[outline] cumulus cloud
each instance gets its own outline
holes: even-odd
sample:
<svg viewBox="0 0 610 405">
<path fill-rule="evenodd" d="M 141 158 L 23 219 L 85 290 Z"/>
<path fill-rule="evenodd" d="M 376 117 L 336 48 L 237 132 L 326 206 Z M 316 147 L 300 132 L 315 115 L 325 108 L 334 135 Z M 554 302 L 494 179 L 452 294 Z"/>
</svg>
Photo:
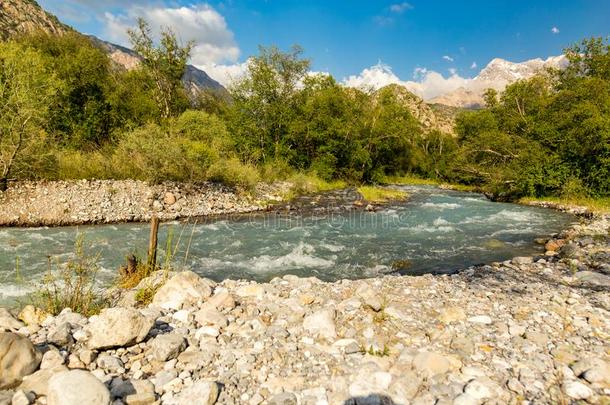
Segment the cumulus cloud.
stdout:
<svg viewBox="0 0 610 405">
<path fill-rule="evenodd" d="M 447 61 L 449 62 L 453 62 L 454 60 L 451 56 L 447 55 L 443 55 L 445 56 L 442 56 L 442 59 Z"/>
<path fill-rule="evenodd" d="M 229 29 L 223 16 L 207 4 L 177 7 L 147 6 L 136 4 L 130 7 L 124 14 L 113 14 L 109 12 L 104 13 L 105 33 L 107 38 L 122 45 L 129 45 L 127 29 L 134 26 L 137 18 L 143 16 L 150 24 L 153 34 L 158 35 L 161 28 L 171 28 L 184 41 L 194 40 L 195 44 L 192 52 L 191 61 L 195 66 L 204 65 L 219 64 L 236 61 L 240 54 L 240 50 L 234 39 L 233 33 Z"/>
<path fill-rule="evenodd" d="M 380 62 L 378 64 L 365 69 L 358 75 L 353 75 L 348 77 L 343 80 L 344 86 L 368 89 L 378 89 L 390 84 L 398 84 L 404 86 L 410 91 L 427 100 L 455 90 L 460 87 L 464 87 L 468 85 L 472 79 L 464 78 L 458 75 L 457 72 L 452 73 L 449 77 L 445 77 L 440 73 L 423 68 L 416 68 L 413 75 L 413 80 L 402 80 L 392 71 L 391 67 Z"/>
<path fill-rule="evenodd" d="M 246 74 L 249 64 L 249 60 L 243 63 L 227 64 L 218 64 L 212 63 L 200 65 L 195 65 L 199 68 L 203 70 L 211 77 L 225 87 L 229 87 L 237 80 L 241 79 Z"/>
<path fill-rule="evenodd" d="M 555 26 L 551 28 L 551 32 L 554 34 L 559 34 L 560 32 L 560 30 Z"/>
<path fill-rule="evenodd" d="M 476 69 L 478 66 L 476 62 L 477 61 L 473 61 L 470 67 L 470 69 Z"/>
<path fill-rule="evenodd" d="M 413 7 L 410 3 L 406 2 L 401 2 L 403 3 L 398 3 L 390 5 L 390 10 L 391 12 L 399 14 L 411 9 L 413 9 Z"/>
</svg>

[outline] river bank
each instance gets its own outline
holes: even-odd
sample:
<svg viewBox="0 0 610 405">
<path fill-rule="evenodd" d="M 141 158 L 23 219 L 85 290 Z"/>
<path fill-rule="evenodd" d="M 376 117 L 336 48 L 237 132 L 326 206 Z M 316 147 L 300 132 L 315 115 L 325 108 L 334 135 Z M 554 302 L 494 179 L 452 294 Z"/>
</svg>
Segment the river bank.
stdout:
<svg viewBox="0 0 610 405">
<path fill-rule="evenodd" d="M 3 310 L 0 326 L 26 337 L 3 333 L 0 338 L 0 357 L 7 358 L 6 341 L 19 342 L 10 353 L 13 363 L 1 361 L 4 391 L 0 395 L 0 403 L 64 403 L 71 398 L 96 400 L 90 403 L 101 404 L 203 403 L 208 404 L 336 404 L 521 403 L 525 401 L 536 403 L 606 403 L 610 398 L 610 220 L 606 217 L 571 227 L 546 243 L 547 254 L 536 257 L 519 257 L 505 262 L 469 268 L 455 275 L 410 277 L 391 276 L 326 283 L 315 278 L 281 277 L 266 283 L 226 280 L 218 284 L 189 272 L 171 274 L 147 307 L 133 308 L 138 290 L 166 279 L 159 273 L 124 295 L 115 306 L 90 319 L 67 311 L 53 318 L 30 310 L 22 312 L 20 321 Z"/>
<path fill-rule="evenodd" d="M 156 185 L 134 180 L 78 180 L 76 181 L 60 181 L 20 182 L 12 183 L 6 192 L 0 192 L 0 226 L 55 226 L 149 221 L 154 214 L 164 221 L 193 217 L 242 213 L 262 210 L 269 201 L 279 201 L 289 185 L 278 183 L 272 186 L 261 183 L 253 193 L 245 193 L 217 183 L 188 184 L 184 183 L 168 182 Z"/>
</svg>

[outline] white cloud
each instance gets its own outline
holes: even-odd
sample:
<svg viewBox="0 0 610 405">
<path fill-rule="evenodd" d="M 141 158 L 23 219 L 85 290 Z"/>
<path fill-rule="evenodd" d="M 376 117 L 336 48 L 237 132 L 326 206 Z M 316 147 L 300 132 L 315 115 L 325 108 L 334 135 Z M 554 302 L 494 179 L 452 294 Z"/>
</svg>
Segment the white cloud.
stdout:
<svg viewBox="0 0 610 405">
<path fill-rule="evenodd" d="M 237 80 L 243 77 L 246 73 L 248 68 L 249 60 L 243 63 L 227 64 L 219 64 L 211 63 L 199 65 L 194 65 L 198 68 L 205 71 L 209 76 L 224 86 L 229 87 Z"/>
<path fill-rule="evenodd" d="M 470 67 L 470 69 L 476 69 L 478 66 L 476 62 L 477 61 L 473 61 Z"/>
<path fill-rule="evenodd" d="M 457 69 L 455 68 L 449 68 L 448 70 L 449 72 L 452 76 L 457 74 Z"/>
<path fill-rule="evenodd" d="M 551 28 L 551 32 L 554 34 L 559 34 L 560 32 L 560 30 L 555 26 Z"/>
<path fill-rule="evenodd" d="M 403 3 L 398 3 L 390 5 L 390 10 L 391 12 L 399 14 L 411 9 L 413 9 L 413 6 L 407 2 L 401 2 Z"/>
<path fill-rule="evenodd" d="M 390 84 L 398 84 L 404 86 L 410 91 L 427 100 L 446 93 L 456 90 L 457 88 L 466 86 L 472 79 L 464 78 L 453 72 L 449 77 L 445 77 L 440 73 L 423 68 L 415 68 L 412 81 L 405 81 L 400 79 L 392 70 L 390 66 L 380 63 L 376 65 L 365 69 L 358 75 L 353 75 L 348 77 L 343 80 L 343 84 L 350 87 L 369 89 L 378 89 Z"/>
<path fill-rule="evenodd" d="M 157 6 L 149 7 L 141 5 L 133 5 L 123 14 L 116 15 L 108 12 L 104 14 L 105 30 L 106 36 L 111 40 L 123 45 L 129 46 L 128 37 L 126 33 L 127 29 L 134 26 L 137 18 L 143 16 L 150 24 L 153 34 L 158 35 L 161 28 L 170 28 L 175 31 L 180 39 L 184 41 L 195 40 L 195 46 L 192 51 L 191 62 L 196 65 L 218 64 L 236 61 L 241 53 L 232 33 L 229 29 L 223 16 L 206 3 L 194 6 L 172 8 Z"/>
<path fill-rule="evenodd" d="M 453 62 L 454 60 L 451 56 L 447 55 L 443 55 L 445 56 L 442 56 L 442 60 L 443 59 L 449 62 Z"/>
</svg>

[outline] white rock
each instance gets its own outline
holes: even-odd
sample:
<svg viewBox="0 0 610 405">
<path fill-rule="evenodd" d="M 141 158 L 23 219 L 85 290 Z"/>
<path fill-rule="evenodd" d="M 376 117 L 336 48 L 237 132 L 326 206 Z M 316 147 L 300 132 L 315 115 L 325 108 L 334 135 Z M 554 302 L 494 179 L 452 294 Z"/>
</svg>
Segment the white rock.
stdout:
<svg viewBox="0 0 610 405">
<path fill-rule="evenodd" d="M 170 333 L 157 336 L 150 345 L 150 349 L 152 354 L 153 359 L 162 362 L 176 358 L 186 347 L 186 341 L 182 335 L 175 333 Z"/>
<path fill-rule="evenodd" d="M 16 331 L 25 326 L 24 323 L 16 319 L 12 315 L 8 310 L 4 308 L 0 308 L 0 331 L 5 330 L 12 331 Z"/>
<path fill-rule="evenodd" d="M 93 375 L 90 372 L 82 370 L 72 370 L 58 373 L 49 379 L 47 405 L 105 405 L 110 404 L 110 393 L 104 384 L 103 384 Z"/>
<path fill-rule="evenodd" d="M 485 315 L 478 315 L 480 316 L 476 316 L 468 318 L 468 321 L 472 323 L 475 323 L 484 324 L 488 325 L 493 323 L 492 319 L 489 316 Z"/>
<path fill-rule="evenodd" d="M 214 283 L 210 280 L 204 279 L 200 277 L 192 271 L 184 271 L 175 274 L 159 289 L 153 298 L 152 303 L 163 308 L 179 310 L 183 307 L 187 307 L 196 303 L 204 300 L 211 296 L 212 290 Z"/>
<path fill-rule="evenodd" d="M 574 380 L 567 380 L 569 381 L 564 381 L 563 385 L 563 389 L 566 394 L 571 398 L 578 400 L 579 399 L 587 399 L 593 395 L 593 391 L 588 387 L 582 383 L 578 381 Z"/>
<path fill-rule="evenodd" d="M 446 373 L 453 369 L 461 368 L 461 362 L 453 357 L 433 352 L 419 352 L 413 359 L 413 366 L 422 376 L 430 378 L 436 375 Z"/>
<path fill-rule="evenodd" d="M 331 308 L 325 308 L 305 317 L 303 323 L 303 328 L 310 333 L 314 335 L 319 335 L 329 339 L 333 339 L 336 337 L 335 314 L 335 310 Z"/>
<path fill-rule="evenodd" d="M 195 404 L 200 405 L 210 405 L 215 404 L 218 398 L 219 392 L 218 383 L 207 381 L 197 381 L 190 386 L 185 388 L 172 399 L 165 402 L 169 405 L 191 405 Z"/>
<path fill-rule="evenodd" d="M 119 307 L 105 309 L 97 316 L 92 317 L 89 323 L 85 328 L 90 337 L 87 344 L 90 349 L 99 349 L 128 346 L 141 342 L 147 335 L 154 324 L 153 320 L 144 316 L 138 310 L 131 308 L 120 308 Z"/>
<path fill-rule="evenodd" d="M 22 378 L 34 372 L 38 367 L 41 361 L 41 355 L 27 338 L 11 332 L 0 332 L 0 390 L 11 388 L 20 383 Z"/>
</svg>

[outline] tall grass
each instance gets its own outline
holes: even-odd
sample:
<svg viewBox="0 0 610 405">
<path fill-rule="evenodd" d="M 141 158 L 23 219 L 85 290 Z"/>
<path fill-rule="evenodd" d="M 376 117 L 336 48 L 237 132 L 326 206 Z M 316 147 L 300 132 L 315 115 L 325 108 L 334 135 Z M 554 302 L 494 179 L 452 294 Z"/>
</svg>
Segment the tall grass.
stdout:
<svg viewBox="0 0 610 405">
<path fill-rule="evenodd" d="M 404 199 L 408 197 L 408 195 L 405 191 L 385 188 L 374 186 L 364 185 L 357 188 L 357 190 L 362 196 L 366 201 L 376 203 L 382 203 L 387 202 L 391 200 L 400 200 Z"/>
<path fill-rule="evenodd" d="M 80 234 L 75 241 L 74 256 L 63 263 L 56 259 L 50 258 L 47 271 L 42 280 L 30 297 L 31 304 L 53 315 L 59 314 L 63 309 L 68 308 L 87 316 L 97 313 L 107 303 L 102 294 L 96 287 L 96 277 L 99 271 L 98 259 L 100 255 L 92 255 L 87 252 L 84 243 L 84 237 Z"/>
</svg>

